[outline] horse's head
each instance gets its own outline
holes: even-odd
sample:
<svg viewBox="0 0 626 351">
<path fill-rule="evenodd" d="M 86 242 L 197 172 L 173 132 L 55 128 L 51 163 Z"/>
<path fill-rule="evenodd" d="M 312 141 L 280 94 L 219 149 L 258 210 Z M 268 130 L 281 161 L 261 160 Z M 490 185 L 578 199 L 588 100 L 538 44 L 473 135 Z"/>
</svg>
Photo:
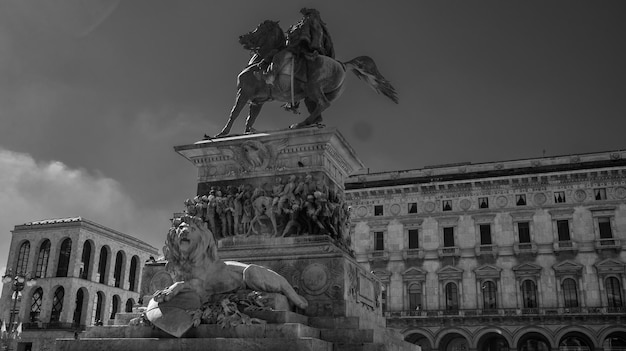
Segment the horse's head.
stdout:
<svg viewBox="0 0 626 351">
<path fill-rule="evenodd" d="M 239 37 L 239 43 L 247 50 L 257 51 L 265 49 L 275 49 L 284 46 L 286 38 L 284 33 L 277 21 L 266 20 L 257 26 L 254 30 Z"/>
</svg>

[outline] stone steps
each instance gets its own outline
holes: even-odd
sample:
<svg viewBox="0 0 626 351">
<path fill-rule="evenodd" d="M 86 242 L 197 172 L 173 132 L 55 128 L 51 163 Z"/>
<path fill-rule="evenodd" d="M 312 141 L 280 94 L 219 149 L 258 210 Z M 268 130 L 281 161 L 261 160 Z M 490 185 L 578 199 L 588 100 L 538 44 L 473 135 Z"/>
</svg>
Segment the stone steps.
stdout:
<svg viewBox="0 0 626 351">
<path fill-rule="evenodd" d="M 91 351 L 110 350 L 122 351 L 147 350 L 153 351 L 168 350 L 270 350 L 274 351 L 289 350 L 342 351 L 376 351 L 419 350 L 418 346 L 403 341 L 400 335 L 384 328 L 369 329 L 362 327 L 359 317 L 309 317 L 287 311 L 251 311 L 246 313 L 251 317 L 265 320 L 267 324 L 241 325 L 223 329 L 218 325 L 203 324 L 186 332 L 181 338 L 177 338 L 159 329 L 145 326 L 94 326 L 81 333 L 79 340 L 70 339 L 56 340 L 60 350 L 87 350 Z"/>
<path fill-rule="evenodd" d="M 57 339 L 56 344 L 58 351 L 108 351 L 112 350 L 119 351 L 174 351 L 178 350 L 185 351 L 204 351 L 209 350 L 232 351 L 243 351 L 247 350 L 262 351 L 333 351 L 333 344 L 319 339 L 302 337 L 296 339 L 274 338 L 86 338 L 78 340 L 70 339 Z"/>
</svg>

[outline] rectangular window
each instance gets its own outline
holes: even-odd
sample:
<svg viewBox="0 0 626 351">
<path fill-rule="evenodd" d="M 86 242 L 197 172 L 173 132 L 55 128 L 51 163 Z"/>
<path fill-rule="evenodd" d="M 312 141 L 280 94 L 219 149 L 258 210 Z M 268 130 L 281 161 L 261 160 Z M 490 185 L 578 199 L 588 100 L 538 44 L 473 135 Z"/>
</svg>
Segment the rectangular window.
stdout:
<svg viewBox="0 0 626 351">
<path fill-rule="evenodd" d="M 598 220 L 599 231 L 600 239 L 609 239 L 613 238 L 612 233 L 610 217 L 599 217 Z"/>
<path fill-rule="evenodd" d="M 529 243 L 531 242 L 530 233 L 530 227 L 529 222 L 519 222 L 517 223 L 519 239 L 519 243 Z"/>
<path fill-rule="evenodd" d="M 480 231 L 480 235 L 481 245 L 490 245 L 492 244 L 491 231 L 491 225 L 489 224 L 481 224 L 479 227 Z"/>
<path fill-rule="evenodd" d="M 524 194 L 518 194 L 520 195 L 516 195 L 516 206 L 524 206 L 527 204 L 526 201 L 526 195 Z"/>
<path fill-rule="evenodd" d="M 417 203 L 415 202 L 411 202 L 413 203 L 408 203 L 408 213 L 411 214 L 417 213 Z"/>
<path fill-rule="evenodd" d="M 452 211 L 452 209 L 451 200 L 443 200 L 442 203 L 442 210 L 445 211 Z"/>
<path fill-rule="evenodd" d="M 570 236 L 569 227 L 569 221 L 567 220 L 557 220 L 558 241 L 569 241 L 571 240 Z"/>
<path fill-rule="evenodd" d="M 445 227 L 443 228 L 444 242 L 444 247 L 453 247 L 455 246 L 454 239 L 454 227 Z"/>
<path fill-rule="evenodd" d="M 554 192 L 554 202 L 557 203 L 565 203 L 565 192 L 563 191 L 556 191 L 558 192 Z"/>
<path fill-rule="evenodd" d="M 409 245 L 409 249 L 415 249 L 419 248 L 418 235 L 418 230 L 416 229 L 409 229 L 408 232 Z"/>
<path fill-rule="evenodd" d="M 383 216 L 383 205 L 375 205 L 374 208 L 374 216 Z"/>
<path fill-rule="evenodd" d="M 380 251 L 384 250 L 384 232 L 380 231 L 382 232 L 374 232 L 374 250 Z"/>
<path fill-rule="evenodd" d="M 594 192 L 595 200 L 606 200 L 606 189 L 604 188 L 596 188 L 598 189 L 594 189 Z"/>
<path fill-rule="evenodd" d="M 479 208 L 484 209 L 489 208 L 488 198 L 486 197 L 480 197 L 479 199 L 478 197 L 479 207 Z"/>
</svg>

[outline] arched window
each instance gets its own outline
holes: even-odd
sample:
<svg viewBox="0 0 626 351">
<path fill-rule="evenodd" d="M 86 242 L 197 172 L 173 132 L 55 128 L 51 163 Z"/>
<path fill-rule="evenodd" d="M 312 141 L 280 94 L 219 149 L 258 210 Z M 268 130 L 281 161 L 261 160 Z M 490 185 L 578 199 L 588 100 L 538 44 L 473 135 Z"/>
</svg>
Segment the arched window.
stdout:
<svg viewBox="0 0 626 351">
<path fill-rule="evenodd" d="M 85 294 L 84 293 L 85 288 L 82 288 L 77 291 L 76 297 L 74 313 L 73 318 L 73 323 L 76 325 L 80 325 L 83 317 L 82 316 L 84 301 Z"/>
<path fill-rule="evenodd" d="M 62 242 L 61 247 L 59 254 L 59 257 L 56 277 L 67 277 L 68 273 L 71 253 L 71 249 L 72 243 L 71 239 L 67 238 Z"/>
<path fill-rule="evenodd" d="M 102 325 L 102 313 L 104 305 L 104 293 L 100 291 L 98 291 L 95 297 L 92 313 L 93 319 L 93 325 Z"/>
<path fill-rule="evenodd" d="M 31 306 L 29 318 L 29 322 L 34 323 L 39 321 L 39 318 L 41 311 L 43 295 L 43 289 L 40 287 L 33 292 L 31 300 Z"/>
<path fill-rule="evenodd" d="M 446 310 L 458 310 L 459 307 L 458 302 L 458 289 L 456 284 L 451 282 L 447 284 L 446 284 L 445 288 L 446 300 Z"/>
<path fill-rule="evenodd" d="M 118 295 L 114 295 L 112 300 L 111 301 L 111 310 L 110 319 L 115 319 L 115 315 L 119 312 L 120 304 L 120 298 Z"/>
<path fill-rule="evenodd" d="M 568 350 L 587 351 L 591 350 L 591 348 L 587 341 L 585 337 L 570 335 L 565 337 L 560 341 L 559 346 L 559 350 Z"/>
<path fill-rule="evenodd" d="M 137 289 L 137 281 L 139 265 L 139 260 L 137 256 L 133 256 L 131 260 L 129 275 L 129 290 L 132 291 L 136 291 Z"/>
<path fill-rule="evenodd" d="M 50 254 L 50 250 L 51 244 L 50 240 L 46 239 L 41 245 L 38 256 L 35 276 L 38 278 L 45 278 L 47 274 L 48 264 Z"/>
<path fill-rule="evenodd" d="M 28 261 L 30 250 L 30 242 L 26 241 L 21 245 L 18 252 L 18 256 L 16 268 L 15 270 L 17 274 L 19 274 L 26 275 L 28 268 Z"/>
<path fill-rule="evenodd" d="M 108 282 L 107 275 L 108 255 L 108 251 L 106 247 L 102 247 L 100 251 L 100 255 L 98 267 L 98 273 L 99 277 L 98 282 L 103 284 L 107 284 Z"/>
<path fill-rule="evenodd" d="M 64 292 L 64 288 L 62 287 L 58 287 L 54 293 L 52 309 L 50 320 L 50 322 L 58 322 L 60 321 L 61 313 L 63 308 Z"/>
<path fill-rule="evenodd" d="M 81 260 L 81 266 L 79 274 L 79 277 L 83 279 L 88 279 L 89 275 L 91 259 L 91 252 L 92 250 L 91 245 L 89 241 L 85 241 L 84 245 L 83 246 L 83 250 Z"/>
<path fill-rule="evenodd" d="M 119 251 L 116 256 L 114 274 L 114 286 L 117 287 L 122 287 L 122 274 L 124 257 L 123 252 Z"/>
<path fill-rule="evenodd" d="M 537 299 L 537 290 L 535 282 L 531 280 L 524 280 L 522 284 L 522 290 L 523 308 L 538 308 Z"/>
<path fill-rule="evenodd" d="M 482 286 L 483 302 L 483 308 L 486 310 L 490 310 L 497 309 L 497 297 L 496 284 L 492 281 L 485 281 Z"/>
<path fill-rule="evenodd" d="M 574 279 L 568 278 L 563 280 L 562 285 L 564 301 L 564 307 L 569 308 L 578 307 L 577 285 Z"/>
<path fill-rule="evenodd" d="M 125 306 L 125 312 L 133 312 L 134 300 L 132 299 L 128 299 Z"/>
<path fill-rule="evenodd" d="M 408 289 L 409 303 L 409 309 L 412 310 L 420 310 L 422 307 L 422 302 L 421 285 L 417 283 L 414 283 L 409 285 Z"/>
<path fill-rule="evenodd" d="M 607 299 L 608 307 L 622 307 L 623 305 L 621 289 L 621 284 L 619 280 L 615 277 L 608 277 L 605 282 L 606 291 L 607 295 Z"/>
</svg>

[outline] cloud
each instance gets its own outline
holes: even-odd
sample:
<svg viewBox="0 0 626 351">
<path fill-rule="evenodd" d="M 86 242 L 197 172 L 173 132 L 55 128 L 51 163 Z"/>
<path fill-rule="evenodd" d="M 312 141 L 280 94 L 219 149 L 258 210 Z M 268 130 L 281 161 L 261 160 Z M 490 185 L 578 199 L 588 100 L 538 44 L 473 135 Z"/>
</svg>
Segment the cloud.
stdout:
<svg viewBox="0 0 626 351">
<path fill-rule="evenodd" d="M 15 225 L 37 220 L 80 216 L 84 218 L 136 237 L 159 248 L 166 231 L 171 213 L 148 206 L 139 206 L 127 195 L 122 185 L 114 179 L 82 169 L 73 169 L 58 161 L 38 162 L 30 155 L 11 151 L 0 148 L 0 222 L 0 230 L 6 238 Z M 0 249 L 0 265 L 4 265 L 8 258 L 8 245 L 3 245 Z"/>
</svg>

